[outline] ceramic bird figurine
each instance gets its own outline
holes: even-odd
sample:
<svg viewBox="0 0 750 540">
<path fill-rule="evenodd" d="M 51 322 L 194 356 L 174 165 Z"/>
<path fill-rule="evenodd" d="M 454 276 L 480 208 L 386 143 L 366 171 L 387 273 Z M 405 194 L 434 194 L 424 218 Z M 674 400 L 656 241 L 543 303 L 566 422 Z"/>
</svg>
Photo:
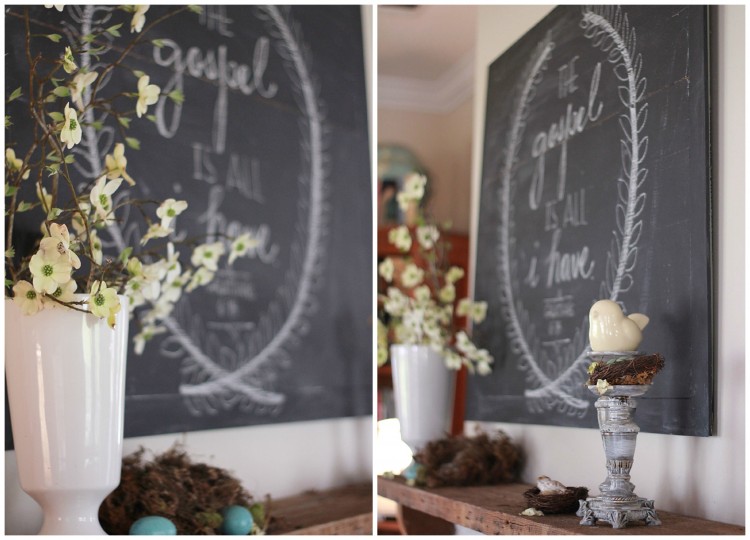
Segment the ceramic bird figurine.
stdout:
<svg viewBox="0 0 750 540">
<path fill-rule="evenodd" d="M 539 476 L 538 479 L 537 487 L 540 491 L 540 495 L 546 495 L 564 493 L 568 490 L 564 485 L 557 481 L 553 480 L 546 476 Z"/>
<path fill-rule="evenodd" d="M 650 320 L 646 315 L 635 313 L 625 317 L 620 307 L 616 302 L 609 300 L 599 300 L 591 307 L 589 315 L 589 338 L 592 351 L 600 352 L 605 351 L 636 351 L 642 340 L 642 331 Z"/>
</svg>

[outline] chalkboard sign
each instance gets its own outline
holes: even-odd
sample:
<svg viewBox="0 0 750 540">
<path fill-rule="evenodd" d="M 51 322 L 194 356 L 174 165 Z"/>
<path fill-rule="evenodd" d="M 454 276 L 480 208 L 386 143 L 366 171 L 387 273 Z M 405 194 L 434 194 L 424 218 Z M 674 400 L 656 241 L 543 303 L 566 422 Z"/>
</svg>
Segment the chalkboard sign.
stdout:
<svg viewBox="0 0 750 540">
<path fill-rule="evenodd" d="M 140 151 L 128 150 L 128 171 L 138 184 L 118 196 L 161 200 L 171 197 L 188 200 L 189 210 L 177 218 L 177 236 L 208 241 L 250 230 L 261 242 L 252 255 L 219 272 L 213 283 L 181 298 L 165 325 L 166 331 L 149 342 L 142 357 L 128 351 L 124 435 L 130 436 L 371 414 L 372 210 L 361 16 L 359 6 L 205 6 L 201 15 L 187 11 L 165 21 L 148 35 L 161 42 L 138 47 L 127 61 L 128 68 L 145 71 L 164 94 L 179 89 L 186 99 L 181 106 L 163 96 L 152 109 L 154 121 L 135 118 L 127 135 L 140 139 Z M 95 28 L 130 21 L 130 15 L 106 6 L 66 6 L 62 14 L 38 6 L 30 9 L 33 33 L 50 33 L 53 26 L 68 40 L 72 29 L 85 35 Z M 104 156 L 120 139 L 110 118 L 103 130 L 84 129 L 82 142 L 73 149 L 76 173 L 86 183 L 101 170 Z M 25 64 L 21 7 L 6 11 L 6 91 L 23 83 Z M 136 244 L 145 231 L 143 219 L 133 211 L 123 223 L 101 232 L 106 254 L 117 255 L 126 244 Z M 135 91 L 137 79 L 127 70 L 118 70 L 105 84 L 107 94 Z M 153 5 L 145 16 L 151 22 L 174 8 Z M 78 63 L 96 69 L 96 59 L 81 56 Z M 119 49 L 105 51 L 101 59 L 111 61 Z M 190 259 L 186 248 L 181 260 Z M 131 324 L 131 336 L 139 330 Z"/>
<path fill-rule="evenodd" d="M 707 8 L 682 6 L 558 7 L 490 65 L 489 72 L 476 264 L 475 297 L 489 302 L 488 319 L 474 329 L 477 342 L 491 351 L 496 360 L 492 376 L 470 378 L 466 418 L 477 420 L 592 427 L 597 426 L 593 397 L 586 388 L 589 308 L 600 297 L 618 301 L 627 313 L 640 312 L 651 316 L 640 350 L 663 353 L 667 364 L 639 405 L 637 421 L 644 431 L 710 436 L 713 412 L 712 352 L 711 211 L 708 104 Z"/>
</svg>

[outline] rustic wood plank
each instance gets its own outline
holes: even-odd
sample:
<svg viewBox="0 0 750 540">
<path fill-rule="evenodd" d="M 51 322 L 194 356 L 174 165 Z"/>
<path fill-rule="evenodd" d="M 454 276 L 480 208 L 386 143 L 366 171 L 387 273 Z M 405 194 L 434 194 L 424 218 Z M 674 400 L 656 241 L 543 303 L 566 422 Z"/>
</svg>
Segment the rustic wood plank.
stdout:
<svg viewBox="0 0 750 540">
<path fill-rule="evenodd" d="M 271 501 L 270 511 L 273 521 L 268 534 L 334 535 L 373 535 L 373 503 L 371 482 L 322 491 L 311 491 L 295 496 Z"/>
<path fill-rule="evenodd" d="M 390 479 L 378 477 L 378 494 L 401 504 L 423 512 L 487 534 L 505 534 L 544 535 L 553 534 L 570 535 L 575 534 L 604 535 L 693 535 L 722 534 L 745 535 L 745 527 L 685 516 L 656 509 L 663 525 L 653 527 L 637 524 L 630 525 L 623 529 L 614 529 L 605 523 L 591 527 L 579 525 L 580 518 L 572 514 L 537 517 L 527 517 L 518 515 L 527 507 L 522 493 L 531 486 L 520 484 L 509 484 L 493 486 L 465 487 L 449 487 L 426 489 L 407 486 L 402 479 Z"/>
</svg>

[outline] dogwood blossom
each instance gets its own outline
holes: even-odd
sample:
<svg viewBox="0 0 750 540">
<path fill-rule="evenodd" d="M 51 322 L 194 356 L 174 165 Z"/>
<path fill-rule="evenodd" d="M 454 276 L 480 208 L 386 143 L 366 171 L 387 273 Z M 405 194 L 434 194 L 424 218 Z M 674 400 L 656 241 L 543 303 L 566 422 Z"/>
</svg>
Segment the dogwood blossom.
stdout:
<svg viewBox="0 0 750 540">
<path fill-rule="evenodd" d="M 90 311 L 96 316 L 100 318 L 106 318 L 108 325 L 113 329 L 115 325 L 115 315 L 119 312 L 121 305 L 115 289 L 110 287 L 103 281 L 95 281 L 92 286 L 91 291 L 92 291 L 88 301 Z"/>
<path fill-rule="evenodd" d="M 453 266 L 446 272 L 445 279 L 446 283 L 454 284 L 458 281 L 464 277 L 464 270 L 460 267 Z"/>
<path fill-rule="evenodd" d="M 64 123 L 60 135 L 60 139 L 62 143 L 67 145 L 67 149 L 71 149 L 76 144 L 80 143 L 82 135 L 82 130 L 77 118 L 77 113 L 75 109 L 71 108 L 69 103 L 67 103 L 64 110 Z"/>
<path fill-rule="evenodd" d="M 166 237 L 173 232 L 171 228 L 164 227 L 159 223 L 152 223 L 149 227 L 146 233 L 142 238 L 140 242 L 141 245 L 145 245 L 150 239 L 161 238 Z"/>
<path fill-rule="evenodd" d="M 44 4 L 44 7 L 48 9 L 54 8 L 55 9 L 60 12 L 62 12 L 63 11 L 64 5 L 58 5 L 48 4 Z"/>
<path fill-rule="evenodd" d="M 420 244 L 424 249 L 428 250 L 433 248 L 436 241 L 440 238 L 440 234 L 437 228 L 433 225 L 417 226 L 416 232 L 417 238 Z"/>
<path fill-rule="evenodd" d="M 70 90 L 71 98 L 78 109 L 82 111 L 84 110 L 83 97 L 83 93 L 84 89 L 92 84 L 96 79 L 98 75 L 95 71 L 84 73 L 80 73 L 76 74 L 71 83 Z"/>
<path fill-rule="evenodd" d="M 415 173 L 411 173 L 405 180 L 404 188 L 397 196 L 397 200 L 401 209 L 405 211 L 408 207 L 410 203 L 419 201 L 423 198 L 425 187 L 427 180 L 426 176 Z"/>
<path fill-rule="evenodd" d="M 127 160 L 124 155 L 125 149 L 123 143 L 116 143 L 112 154 L 107 154 L 105 157 L 106 177 L 113 180 L 121 177 L 125 179 L 131 186 L 135 185 L 135 180 L 126 172 Z"/>
<path fill-rule="evenodd" d="M 384 303 L 384 308 L 386 312 L 394 316 L 399 317 L 402 315 L 407 308 L 409 304 L 407 296 L 403 294 L 400 290 L 394 287 L 390 287 L 387 292 L 387 297 Z"/>
<path fill-rule="evenodd" d="M 59 286 L 68 282 L 71 278 L 72 266 L 70 260 L 65 256 L 60 254 L 56 251 L 48 251 L 40 250 L 29 260 L 29 269 L 32 275 L 34 289 L 38 292 L 44 292 L 48 294 L 53 294 Z"/>
<path fill-rule="evenodd" d="M 424 275 L 424 271 L 415 264 L 410 262 L 405 268 L 400 277 L 402 285 L 407 288 L 413 288 L 423 282 Z"/>
<path fill-rule="evenodd" d="M 154 104 L 158 101 L 161 90 L 159 86 L 153 84 L 149 84 L 150 79 L 148 75 L 142 75 L 139 79 L 137 84 L 138 90 L 138 97 L 136 105 L 136 113 L 139 118 L 143 115 L 146 114 L 148 106 Z"/>
<path fill-rule="evenodd" d="M 440 290 L 438 294 L 440 301 L 444 303 L 451 303 L 455 301 L 456 295 L 456 290 L 453 284 L 448 283 L 443 287 Z"/>
<path fill-rule="evenodd" d="M 40 245 L 40 249 L 47 251 L 53 251 L 68 258 L 73 268 L 79 269 L 81 265 L 79 257 L 70 248 L 70 236 L 66 224 L 51 223 L 49 230 L 49 235 L 41 240 Z"/>
<path fill-rule="evenodd" d="M 259 245 L 259 241 L 248 232 L 246 232 L 237 237 L 232 243 L 230 247 L 230 251 L 228 260 L 228 264 L 232 264 L 236 258 L 244 256 L 248 254 L 250 250 L 255 248 Z"/>
<path fill-rule="evenodd" d="M 90 232 L 90 244 L 92 252 L 92 258 L 97 265 L 101 265 L 103 258 L 103 253 L 101 240 L 98 237 L 98 233 L 93 228 Z"/>
<path fill-rule="evenodd" d="M 191 262 L 195 267 L 202 266 L 212 272 L 216 272 L 218 268 L 218 259 L 224 254 L 225 250 L 223 243 L 219 242 L 202 244 L 195 248 L 191 257 Z"/>
<path fill-rule="evenodd" d="M 66 283 L 59 286 L 50 296 L 54 297 L 58 302 L 51 300 L 47 300 L 45 296 L 42 302 L 46 305 L 54 308 L 59 307 L 63 307 L 59 302 L 69 303 L 75 301 L 75 292 L 77 288 L 76 280 L 72 279 Z"/>
<path fill-rule="evenodd" d="M 162 333 L 167 332 L 165 327 L 148 324 L 143 327 L 140 333 L 134 336 L 134 350 L 135 354 L 140 355 L 142 354 L 145 347 L 145 344 L 155 336 Z"/>
<path fill-rule="evenodd" d="M 66 47 L 64 52 L 63 61 L 63 68 L 66 73 L 70 74 L 76 71 L 78 67 L 75 62 L 73 54 L 70 47 Z"/>
<path fill-rule="evenodd" d="M 23 280 L 19 280 L 13 287 L 14 301 L 19 307 L 21 311 L 24 315 L 32 315 L 43 309 L 41 294 L 37 293 L 32 284 Z"/>
<path fill-rule="evenodd" d="M 203 267 L 198 268 L 192 276 L 190 281 L 186 288 L 186 292 L 191 292 L 196 288 L 207 284 L 213 280 L 215 276 L 215 272 L 211 271 L 207 267 L 203 266 Z"/>
<path fill-rule="evenodd" d="M 176 200 L 173 198 L 168 198 L 156 209 L 156 214 L 161 220 L 161 227 L 166 228 L 170 226 L 172 221 L 188 207 L 188 203 L 183 200 Z"/>
<path fill-rule="evenodd" d="M 122 182 L 122 178 L 117 178 L 107 182 L 107 175 L 102 175 L 97 180 L 90 194 L 90 199 L 94 209 L 95 216 L 103 221 L 105 225 L 111 224 L 114 220 L 112 194 L 118 189 Z"/>
<path fill-rule="evenodd" d="M 91 207 L 89 203 L 85 201 L 78 201 L 78 207 L 81 212 L 74 212 L 71 219 L 71 223 L 77 236 L 84 236 L 86 232 L 85 220 L 87 220 Z"/>
<path fill-rule="evenodd" d="M 140 33 L 145 23 L 145 14 L 149 9 L 150 5 L 136 5 L 131 22 L 131 33 L 135 32 Z"/>
<path fill-rule="evenodd" d="M 21 171 L 23 166 L 23 159 L 17 158 L 14 149 L 10 148 L 6 148 L 6 166 L 10 171 L 17 172 Z M 30 172 L 30 168 L 27 168 L 22 175 L 22 179 L 28 179 Z"/>
<path fill-rule="evenodd" d="M 403 252 L 406 252 L 410 250 L 412 243 L 412 239 L 408 227 L 402 225 L 389 231 L 388 238 L 389 242 Z"/>
<path fill-rule="evenodd" d="M 611 387 L 611 385 L 606 380 L 602 379 L 598 379 L 596 385 L 597 391 L 600 395 L 604 395 Z"/>
</svg>

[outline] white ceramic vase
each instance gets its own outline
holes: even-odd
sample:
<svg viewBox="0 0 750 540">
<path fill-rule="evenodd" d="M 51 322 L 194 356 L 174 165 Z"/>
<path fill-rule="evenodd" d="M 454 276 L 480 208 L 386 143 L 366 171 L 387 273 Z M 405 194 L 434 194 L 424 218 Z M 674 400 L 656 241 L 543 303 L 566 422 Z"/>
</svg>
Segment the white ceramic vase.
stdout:
<svg viewBox="0 0 750 540">
<path fill-rule="evenodd" d="M 391 357 L 396 413 L 399 420 L 402 439 L 411 449 L 414 454 L 432 440 L 441 438 L 450 432 L 455 389 L 455 371 L 446 368 L 442 355 L 427 346 L 413 345 L 391 345 Z"/>
<path fill-rule="evenodd" d="M 117 316 L 115 329 L 111 329 L 106 322 L 92 315 L 64 308 L 47 308 L 31 316 L 24 316 L 12 300 L 5 299 L 6 378 L 15 450 L 21 487 L 43 507 L 44 519 L 40 534 L 69 535 L 105 534 L 98 521 L 98 512 L 101 501 L 119 485 L 122 456 L 125 372 L 128 326 L 127 298 L 120 297 L 122 308 Z"/>
</svg>

